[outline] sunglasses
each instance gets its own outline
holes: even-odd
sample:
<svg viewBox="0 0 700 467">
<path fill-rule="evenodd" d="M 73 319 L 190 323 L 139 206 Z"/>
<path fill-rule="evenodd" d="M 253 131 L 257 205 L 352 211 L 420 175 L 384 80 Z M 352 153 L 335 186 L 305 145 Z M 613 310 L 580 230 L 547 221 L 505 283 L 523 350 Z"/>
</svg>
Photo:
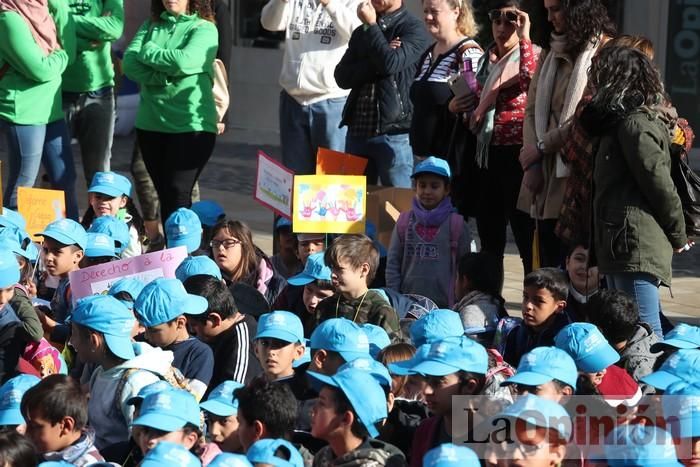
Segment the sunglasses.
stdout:
<svg viewBox="0 0 700 467">
<path fill-rule="evenodd" d="M 505 21 L 508 22 L 517 22 L 518 16 L 513 10 L 505 11 L 494 9 L 496 10 L 491 10 L 488 14 L 490 21 L 495 22 Z"/>
</svg>

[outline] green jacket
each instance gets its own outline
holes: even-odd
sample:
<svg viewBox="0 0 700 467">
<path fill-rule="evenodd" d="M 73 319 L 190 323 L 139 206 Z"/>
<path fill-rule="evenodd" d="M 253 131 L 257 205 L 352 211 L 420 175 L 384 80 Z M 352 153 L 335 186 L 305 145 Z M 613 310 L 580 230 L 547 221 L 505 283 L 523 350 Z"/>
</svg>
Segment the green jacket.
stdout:
<svg viewBox="0 0 700 467">
<path fill-rule="evenodd" d="M 15 124 L 30 125 L 40 125 L 49 123 L 63 118 L 61 94 L 61 75 L 67 66 L 75 57 L 75 35 L 74 24 L 69 14 L 66 0 L 50 0 L 49 8 L 57 28 L 57 33 L 62 49 L 55 49 L 47 57 L 34 39 L 26 22 L 20 15 L 14 12 L 0 12 L 0 70 L 9 65 L 0 82 L 0 117 Z"/>
<path fill-rule="evenodd" d="M 70 11 L 75 25 L 77 44 L 76 62 L 66 69 L 63 75 L 63 90 L 71 92 L 82 92 L 93 91 L 110 86 L 114 86 L 114 70 L 111 57 L 111 42 L 115 41 L 122 36 L 124 24 L 124 15 L 123 0 L 69 0 Z"/>
<path fill-rule="evenodd" d="M 668 126 L 658 114 L 653 114 L 649 111 L 636 111 L 617 124 L 616 128 L 603 136 L 595 156 L 594 177 L 594 235 L 595 251 L 601 273 L 642 272 L 653 275 L 667 285 L 671 284 L 671 265 L 673 250 L 684 246 L 687 240 L 681 202 L 671 178 L 670 139 Z"/>
<path fill-rule="evenodd" d="M 169 133 L 180 133 L 196 131 L 216 132 L 217 115 L 212 91 L 213 81 L 213 64 L 218 46 L 218 33 L 215 25 L 194 15 L 172 16 L 165 11 L 157 22 L 148 21 L 142 25 L 124 54 L 123 69 L 128 77 L 139 84 L 141 98 L 135 125 L 137 129 Z"/>
</svg>

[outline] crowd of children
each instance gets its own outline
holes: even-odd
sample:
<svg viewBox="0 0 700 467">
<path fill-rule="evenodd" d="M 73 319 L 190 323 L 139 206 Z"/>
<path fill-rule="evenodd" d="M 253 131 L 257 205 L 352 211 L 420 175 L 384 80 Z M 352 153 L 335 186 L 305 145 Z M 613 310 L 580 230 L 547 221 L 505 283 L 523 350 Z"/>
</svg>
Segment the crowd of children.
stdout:
<svg viewBox="0 0 700 467">
<path fill-rule="evenodd" d="M 388 247 L 385 275 L 378 243 L 366 235 L 295 234 L 286 220 L 276 222 L 280 253 L 270 258 L 255 245 L 251 230 L 242 222 L 228 219 L 215 203 L 174 211 L 164 225 L 168 248 L 184 247 L 188 255 L 175 270 L 175 278 L 158 278 L 146 283 L 133 275 L 111 283 L 104 294 L 77 298 L 71 291 L 71 272 L 147 252 L 141 219 L 130 198 L 131 182 L 117 172 L 97 172 L 89 189 L 89 207 L 81 223 L 65 219 L 50 223 L 39 235 L 39 248 L 27 233 L 23 217 L 5 208 L 0 220 L 0 466 L 60 465 L 183 466 L 438 466 L 517 465 L 523 467 L 603 463 L 613 466 L 664 466 L 696 464 L 700 453 L 700 328 L 680 323 L 661 341 L 640 318 L 636 303 L 622 292 L 606 289 L 582 244 L 571 250 L 562 268 L 535 269 L 523 279 L 522 319 L 509 316 L 501 292 L 503 277 L 497 258 L 470 251 L 469 228 L 450 204 L 450 170 L 445 162 L 431 157 L 415 166 L 415 199 L 410 211 L 400 216 Z M 581 411 L 582 406 L 614 423 L 593 427 Z M 468 442 L 486 433 L 484 442 Z"/>
</svg>

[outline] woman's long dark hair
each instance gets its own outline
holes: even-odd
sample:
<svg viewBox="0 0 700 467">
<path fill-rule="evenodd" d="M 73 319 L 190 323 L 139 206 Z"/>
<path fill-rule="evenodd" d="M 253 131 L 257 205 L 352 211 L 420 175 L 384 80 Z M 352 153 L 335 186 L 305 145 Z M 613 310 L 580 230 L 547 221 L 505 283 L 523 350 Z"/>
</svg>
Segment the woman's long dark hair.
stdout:
<svg viewBox="0 0 700 467">
<path fill-rule="evenodd" d="M 197 13 L 200 18 L 213 22 L 214 22 L 214 13 L 212 7 L 212 0 L 189 0 L 188 3 L 187 13 L 190 14 Z M 162 0 L 151 0 L 151 12 L 153 21 L 160 21 L 160 16 L 165 10 Z"/>
<path fill-rule="evenodd" d="M 590 43 L 596 39 L 600 35 L 611 37 L 615 36 L 616 32 L 616 27 L 608 15 L 607 9 L 600 0 L 561 0 L 561 8 L 566 12 L 566 36 L 567 44 L 566 49 L 569 54 L 573 56 L 578 56 L 586 47 Z"/>
<path fill-rule="evenodd" d="M 126 211 L 131 217 L 130 225 L 136 229 L 139 239 L 145 239 L 146 235 L 144 221 L 139 212 L 138 209 L 131 198 L 127 196 L 127 202 L 125 206 Z M 91 226 L 95 218 L 95 213 L 91 205 L 88 207 L 83 216 L 81 223 L 86 230 Z"/>
</svg>

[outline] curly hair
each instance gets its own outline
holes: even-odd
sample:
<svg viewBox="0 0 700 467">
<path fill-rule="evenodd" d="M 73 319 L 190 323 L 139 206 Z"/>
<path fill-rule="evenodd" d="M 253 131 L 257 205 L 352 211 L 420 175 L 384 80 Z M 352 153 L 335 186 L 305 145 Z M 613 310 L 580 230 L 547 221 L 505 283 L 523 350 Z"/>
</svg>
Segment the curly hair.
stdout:
<svg viewBox="0 0 700 467">
<path fill-rule="evenodd" d="M 214 22 L 214 13 L 212 7 L 212 0 L 188 0 L 187 13 L 190 14 L 196 13 L 200 18 L 209 21 Z M 162 0 L 151 0 L 151 13 L 153 21 L 160 21 L 160 16 L 165 10 Z"/>
<path fill-rule="evenodd" d="M 478 34 L 479 29 L 474 16 L 474 11 L 470 0 L 445 0 L 448 6 L 453 9 L 458 8 L 460 11 L 457 20 L 457 28 L 460 33 L 469 38 L 473 38 Z"/>
<path fill-rule="evenodd" d="M 616 27 L 608 15 L 607 8 L 602 4 L 600 0 L 561 0 L 561 7 L 566 13 L 566 36 L 567 44 L 566 49 L 568 53 L 574 56 L 578 56 L 586 47 L 590 43 L 596 39 L 600 35 L 611 37 L 616 36 Z"/>
</svg>

